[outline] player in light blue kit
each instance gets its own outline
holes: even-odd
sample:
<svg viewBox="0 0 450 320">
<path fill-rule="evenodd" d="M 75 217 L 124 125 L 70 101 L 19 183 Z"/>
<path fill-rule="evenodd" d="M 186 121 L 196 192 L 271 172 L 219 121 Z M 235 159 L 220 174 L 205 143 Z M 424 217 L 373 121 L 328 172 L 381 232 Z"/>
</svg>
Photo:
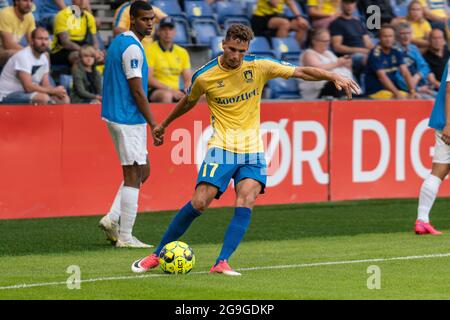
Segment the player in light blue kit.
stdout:
<svg viewBox="0 0 450 320">
<path fill-rule="evenodd" d="M 130 31 L 122 33 L 114 39 L 107 52 L 104 74 L 102 109 L 102 118 L 106 123 L 111 135 L 122 166 L 124 180 L 119 189 L 109 213 L 101 219 L 99 225 L 105 232 L 108 239 L 118 247 L 147 248 L 152 246 L 143 243 L 131 234 L 137 213 L 139 192 L 141 184 L 147 180 L 150 170 L 147 154 L 147 122 L 152 129 L 157 126 L 149 109 L 147 100 L 148 76 L 148 68 L 143 46 L 141 42 L 144 37 L 151 34 L 155 15 L 151 6 L 147 2 L 137 1 L 132 4 L 130 9 L 131 21 L 131 27 Z M 155 145 L 161 145 L 161 140 L 153 135 Z"/>
<path fill-rule="evenodd" d="M 443 233 L 438 231 L 431 225 L 429 218 L 429 214 L 438 192 L 441 183 L 449 173 L 450 169 L 450 75 L 448 71 L 448 67 L 449 61 L 443 73 L 439 90 L 429 121 L 429 126 L 435 130 L 436 141 L 431 174 L 425 179 L 421 187 L 420 192 L 418 208 L 418 216 L 415 225 L 415 233 L 420 235 L 427 234 L 439 235 Z"/>
</svg>

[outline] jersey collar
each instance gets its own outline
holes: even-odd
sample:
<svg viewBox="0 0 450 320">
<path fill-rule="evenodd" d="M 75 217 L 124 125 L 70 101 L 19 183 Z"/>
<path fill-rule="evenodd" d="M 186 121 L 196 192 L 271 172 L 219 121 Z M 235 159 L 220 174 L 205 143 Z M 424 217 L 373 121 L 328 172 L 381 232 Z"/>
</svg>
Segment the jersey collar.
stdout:
<svg viewBox="0 0 450 320">
<path fill-rule="evenodd" d="M 169 52 L 173 52 L 174 47 L 173 43 L 172 46 L 167 50 L 161 45 L 160 41 L 157 41 L 158 44 L 161 50 L 164 52 L 168 51 Z"/>
<path fill-rule="evenodd" d="M 130 36 L 132 37 L 138 42 L 142 49 L 143 49 L 142 43 L 141 42 L 137 36 L 130 30 L 128 31 L 127 31 L 123 33 L 121 33 L 125 36 Z"/>
</svg>

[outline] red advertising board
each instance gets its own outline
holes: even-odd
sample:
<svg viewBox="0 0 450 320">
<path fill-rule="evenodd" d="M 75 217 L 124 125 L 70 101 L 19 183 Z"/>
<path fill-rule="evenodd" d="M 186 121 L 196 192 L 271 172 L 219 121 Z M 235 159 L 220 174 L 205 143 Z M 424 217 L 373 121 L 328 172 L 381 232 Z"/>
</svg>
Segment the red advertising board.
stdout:
<svg viewBox="0 0 450 320">
<path fill-rule="evenodd" d="M 416 197 L 424 177 L 429 174 L 434 143 L 434 131 L 428 128 L 428 120 L 432 107 L 432 101 L 357 101 L 350 103 L 342 101 L 332 103 L 331 116 L 330 181 L 330 200 Z M 439 195 L 450 195 L 450 185 L 444 185 Z"/>
<path fill-rule="evenodd" d="M 100 118 L 100 107 L 95 105 L 68 105 L 44 107 L 16 106 L 1 106 L 0 111 L 0 209 L 0 219 L 102 214 L 107 212 L 121 182 L 121 167 L 106 126 Z M 270 204 L 317 201 L 326 201 L 328 196 L 328 151 L 327 147 L 329 102 L 292 103 L 263 103 L 261 115 L 262 130 L 269 149 L 269 174 L 267 192 L 259 198 L 257 204 Z M 198 167 L 206 150 L 206 140 L 211 131 L 207 106 L 201 104 L 175 122 L 166 133 L 164 146 L 154 147 L 150 138 L 148 147 L 151 166 L 151 176 L 140 192 L 139 211 L 151 211 L 177 209 L 189 200 L 194 190 Z M 231 185 L 227 192 L 212 206 L 234 206 L 234 193 Z M 157 121 L 164 119 L 174 106 L 167 105 L 151 105 Z"/>
</svg>

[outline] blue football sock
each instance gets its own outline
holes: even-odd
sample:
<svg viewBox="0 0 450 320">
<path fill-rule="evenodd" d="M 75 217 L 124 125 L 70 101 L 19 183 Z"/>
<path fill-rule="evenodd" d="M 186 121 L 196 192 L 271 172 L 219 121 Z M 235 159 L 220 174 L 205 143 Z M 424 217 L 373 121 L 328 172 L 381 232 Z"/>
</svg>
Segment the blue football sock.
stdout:
<svg viewBox="0 0 450 320">
<path fill-rule="evenodd" d="M 251 215 L 251 209 L 243 207 L 236 207 L 235 210 L 234 215 L 231 221 L 225 234 L 223 246 L 220 254 L 216 261 L 216 265 L 220 260 L 228 260 L 229 258 L 236 249 L 244 236 L 247 230 L 250 223 Z"/>
<path fill-rule="evenodd" d="M 190 200 L 185 206 L 180 209 L 180 210 L 173 219 L 168 228 L 163 236 L 159 245 L 154 252 L 154 253 L 158 255 L 162 249 L 166 244 L 176 240 L 183 235 L 190 225 L 194 219 L 201 215 L 201 211 L 196 210 L 192 205 Z"/>
</svg>

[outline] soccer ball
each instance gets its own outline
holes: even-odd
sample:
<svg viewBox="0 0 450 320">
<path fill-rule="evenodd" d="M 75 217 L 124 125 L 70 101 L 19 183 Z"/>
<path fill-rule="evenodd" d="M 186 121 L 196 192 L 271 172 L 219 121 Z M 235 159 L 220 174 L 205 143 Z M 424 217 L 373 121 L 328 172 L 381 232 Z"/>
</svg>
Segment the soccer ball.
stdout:
<svg viewBox="0 0 450 320">
<path fill-rule="evenodd" d="M 189 273 L 192 269 L 195 263 L 195 256 L 193 251 L 186 243 L 179 241 L 174 241 L 165 245 L 161 251 L 159 255 L 159 259 L 160 265 L 162 269 L 165 273 L 174 274 L 184 274 Z"/>
</svg>

